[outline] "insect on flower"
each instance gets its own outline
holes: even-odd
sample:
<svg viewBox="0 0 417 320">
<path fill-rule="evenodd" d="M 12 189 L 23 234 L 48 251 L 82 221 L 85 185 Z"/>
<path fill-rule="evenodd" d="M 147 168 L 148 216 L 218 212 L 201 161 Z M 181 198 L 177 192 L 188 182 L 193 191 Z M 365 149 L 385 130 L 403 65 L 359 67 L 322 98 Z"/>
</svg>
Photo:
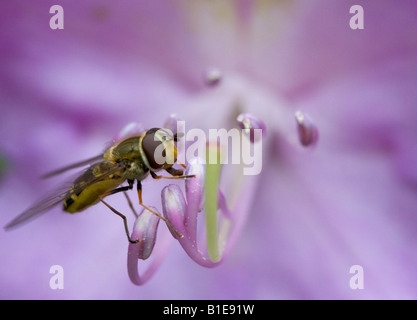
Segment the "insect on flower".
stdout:
<svg viewBox="0 0 417 320">
<path fill-rule="evenodd" d="M 126 217 L 103 200 L 107 196 L 121 192 L 132 190 L 136 180 L 139 204 L 166 222 L 167 226 L 180 238 L 183 236 L 172 227 L 169 221 L 142 203 L 142 182 L 149 174 L 155 179 L 165 178 L 170 179 L 183 179 L 195 177 L 192 175 L 184 175 L 183 170 L 173 168 L 173 164 L 177 161 L 177 150 L 175 144 L 178 134 L 171 135 L 166 129 L 154 128 L 135 135 L 126 137 L 116 142 L 103 153 L 98 156 L 73 164 L 46 174 L 44 178 L 50 177 L 81 166 L 90 165 L 87 169 L 75 180 L 69 188 L 56 189 L 53 193 L 39 201 L 8 223 L 4 228 L 8 230 L 41 214 L 59 203 L 63 203 L 63 210 L 70 213 L 79 212 L 99 202 L 103 203 L 113 212 L 123 219 L 126 234 L 130 243 L 137 243 L 139 239 L 133 240 L 130 236 Z M 163 169 L 172 176 L 160 176 L 155 173 Z M 120 186 L 127 180 L 127 186 Z M 128 197 L 129 205 L 133 208 Z M 185 164 L 180 165 L 185 168 Z"/>
</svg>

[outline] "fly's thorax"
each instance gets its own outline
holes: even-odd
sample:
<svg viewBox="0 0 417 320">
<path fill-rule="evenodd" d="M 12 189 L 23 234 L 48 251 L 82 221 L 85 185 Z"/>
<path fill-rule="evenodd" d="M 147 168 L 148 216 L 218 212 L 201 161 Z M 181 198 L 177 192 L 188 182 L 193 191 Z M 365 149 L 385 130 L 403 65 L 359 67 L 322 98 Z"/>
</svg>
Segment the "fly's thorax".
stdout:
<svg viewBox="0 0 417 320">
<path fill-rule="evenodd" d="M 149 169 L 146 162 L 143 158 L 142 152 L 140 150 L 140 144 L 146 132 L 145 131 L 142 135 L 138 136 L 134 136 L 126 138 L 118 142 L 107 150 L 104 155 L 105 159 L 121 166 L 123 169 L 120 174 L 123 178 L 131 180 L 141 180 L 145 178 L 148 173 Z"/>
<path fill-rule="evenodd" d="M 149 171 L 149 170 L 146 165 L 142 159 L 143 158 L 137 158 L 132 160 L 126 161 L 124 161 L 124 170 L 121 174 L 121 175 L 124 179 L 131 180 L 142 180 L 148 175 Z"/>
<path fill-rule="evenodd" d="M 139 148 L 142 158 L 149 170 L 156 172 L 157 171 L 171 167 L 176 161 L 177 155 L 177 150 L 175 144 L 173 135 L 166 130 L 158 128 L 154 128 L 145 132 L 140 139 Z"/>
<path fill-rule="evenodd" d="M 123 159 L 126 160 L 133 160 L 141 157 L 140 149 L 139 145 L 142 136 L 135 136 L 124 139 L 118 142 L 107 150 L 104 155 L 105 159 L 110 161 L 117 162 Z"/>
</svg>

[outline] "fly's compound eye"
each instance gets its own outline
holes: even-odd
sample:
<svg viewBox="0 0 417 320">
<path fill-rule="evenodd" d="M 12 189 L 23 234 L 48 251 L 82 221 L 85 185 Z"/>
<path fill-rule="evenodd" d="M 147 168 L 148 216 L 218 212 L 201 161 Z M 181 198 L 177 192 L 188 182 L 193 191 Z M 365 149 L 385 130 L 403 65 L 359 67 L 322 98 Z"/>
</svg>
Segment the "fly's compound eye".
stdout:
<svg viewBox="0 0 417 320">
<path fill-rule="evenodd" d="M 145 155 L 148 161 L 150 168 L 154 170 L 158 170 L 170 167 L 176 162 L 177 152 L 174 141 L 174 137 L 168 132 L 162 129 L 154 128 L 155 129 L 148 130 L 143 138 L 142 143 L 142 148 Z"/>
</svg>

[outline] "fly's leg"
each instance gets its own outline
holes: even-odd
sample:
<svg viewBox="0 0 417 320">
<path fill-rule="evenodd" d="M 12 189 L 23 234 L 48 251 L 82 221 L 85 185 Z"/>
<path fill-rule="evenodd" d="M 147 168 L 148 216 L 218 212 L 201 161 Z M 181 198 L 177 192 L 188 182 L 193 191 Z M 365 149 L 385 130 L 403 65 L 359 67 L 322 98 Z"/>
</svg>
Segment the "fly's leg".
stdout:
<svg viewBox="0 0 417 320">
<path fill-rule="evenodd" d="M 144 205 L 142 199 L 142 186 L 140 181 L 138 179 L 137 182 L 137 190 L 139 202 L 139 206 L 140 205 L 147 210 L 154 214 L 159 218 L 164 221 L 167 225 L 179 238 L 183 238 L 183 234 L 180 233 L 176 230 L 175 229 L 168 220 L 156 212 Z"/>
<path fill-rule="evenodd" d="M 135 216 L 136 217 L 138 217 L 138 215 L 135 210 L 131 201 L 126 191 L 133 189 L 134 180 L 128 180 L 129 185 L 128 186 L 120 187 L 110 191 L 101 196 L 103 198 L 109 195 L 115 194 L 119 192 L 123 192 L 130 208 Z"/>
<path fill-rule="evenodd" d="M 140 239 L 132 240 L 130 236 L 130 234 L 127 223 L 127 219 L 125 215 L 124 215 L 115 209 L 102 199 L 105 198 L 103 197 L 121 192 L 123 192 L 127 200 L 129 205 L 136 217 L 137 217 L 137 214 L 133 207 L 132 203 L 126 193 L 126 191 L 131 190 L 133 187 L 134 180 L 128 180 L 129 185 L 127 186 L 117 188 L 108 192 L 100 196 L 100 201 L 104 204 L 113 212 L 122 218 L 123 220 L 125 231 L 127 237 L 129 242 L 133 244 L 137 243 L 141 240 Z"/>
<path fill-rule="evenodd" d="M 173 176 L 159 176 L 155 173 L 152 171 L 150 171 L 151 175 L 154 179 L 182 179 L 193 178 L 196 176 L 194 175 L 183 175 L 183 170 L 175 169 L 171 167 L 169 168 L 168 168 L 165 170 Z"/>
<path fill-rule="evenodd" d="M 125 232 L 129 242 L 133 244 L 137 243 L 141 240 L 140 239 L 132 240 L 130 236 L 130 234 L 127 223 L 127 218 L 121 213 L 115 209 L 106 202 L 101 198 L 100 197 L 100 201 L 104 204 L 113 212 L 122 218 L 124 223 Z"/>
<path fill-rule="evenodd" d="M 134 189 L 133 188 L 134 180 L 128 180 L 128 186 L 125 186 L 114 189 L 108 192 L 101 195 L 101 198 L 108 197 L 106 196 L 112 195 L 117 193 L 126 191 Z"/>
<path fill-rule="evenodd" d="M 125 192 L 122 193 L 124 194 L 129 206 L 136 218 L 138 217 L 138 214 L 137 214 L 135 209 L 134 208 L 129 196 L 127 196 L 129 195 Z"/>
<path fill-rule="evenodd" d="M 181 162 L 177 160 L 177 164 L 178 163 L 185 169 L 186 169 L 186 165 L 181 163 Z"/>
</svg>

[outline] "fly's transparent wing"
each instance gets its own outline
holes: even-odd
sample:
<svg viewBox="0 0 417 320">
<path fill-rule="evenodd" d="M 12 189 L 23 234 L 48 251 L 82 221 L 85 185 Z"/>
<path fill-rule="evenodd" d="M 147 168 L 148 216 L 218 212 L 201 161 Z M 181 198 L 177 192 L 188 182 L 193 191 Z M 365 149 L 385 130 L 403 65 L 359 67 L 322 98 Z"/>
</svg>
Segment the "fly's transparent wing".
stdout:
<svg viewBox="0 0 417 320">
<path fill-rule="evenodd" d="M 75 182 L 66 183 L 56 189 L 16 217 L 5 226 L 5 230 L 9 230 L 35 218 L 46 212 L 53 207 L 61 203 L 73 194 L 79 194 L 82 190 L 95 183 L 102 180 L 111 175 L 121 171 L 123 167 L 115 163 L 105 162 L 97 164 L 99 165 L 105 163 L 106 170 L 98 175 L 94 176 L 87 180 L 76 179 Z M 91 170 L 91 167 L 86 170 Z"/>
<path fill-rule="evenodd" d="M 44 179 L 49 178 L 56 175 L 63 173 L 72 169 L 81 167 L 82 166 L 90 165 L 101 160 L 103 160 L 103 154 L 100 154 L 100 155 L 69 165 L 55 170 L 45 174 L 40 178 Z"/>
<path fill-rule="evenodd" d="M 23 223 L 31 220 L 38 216 L 47 211 L 56 205 L 60 203 L 65 199 L 69 189 L 72 186 L 69 184 L 64 187 L 63 185 L 58 189 L 56 189 L 48 195 L 43 198 L 9 222 L 4 228 L 6 230 L 10 230 Z"/>
</svg>

